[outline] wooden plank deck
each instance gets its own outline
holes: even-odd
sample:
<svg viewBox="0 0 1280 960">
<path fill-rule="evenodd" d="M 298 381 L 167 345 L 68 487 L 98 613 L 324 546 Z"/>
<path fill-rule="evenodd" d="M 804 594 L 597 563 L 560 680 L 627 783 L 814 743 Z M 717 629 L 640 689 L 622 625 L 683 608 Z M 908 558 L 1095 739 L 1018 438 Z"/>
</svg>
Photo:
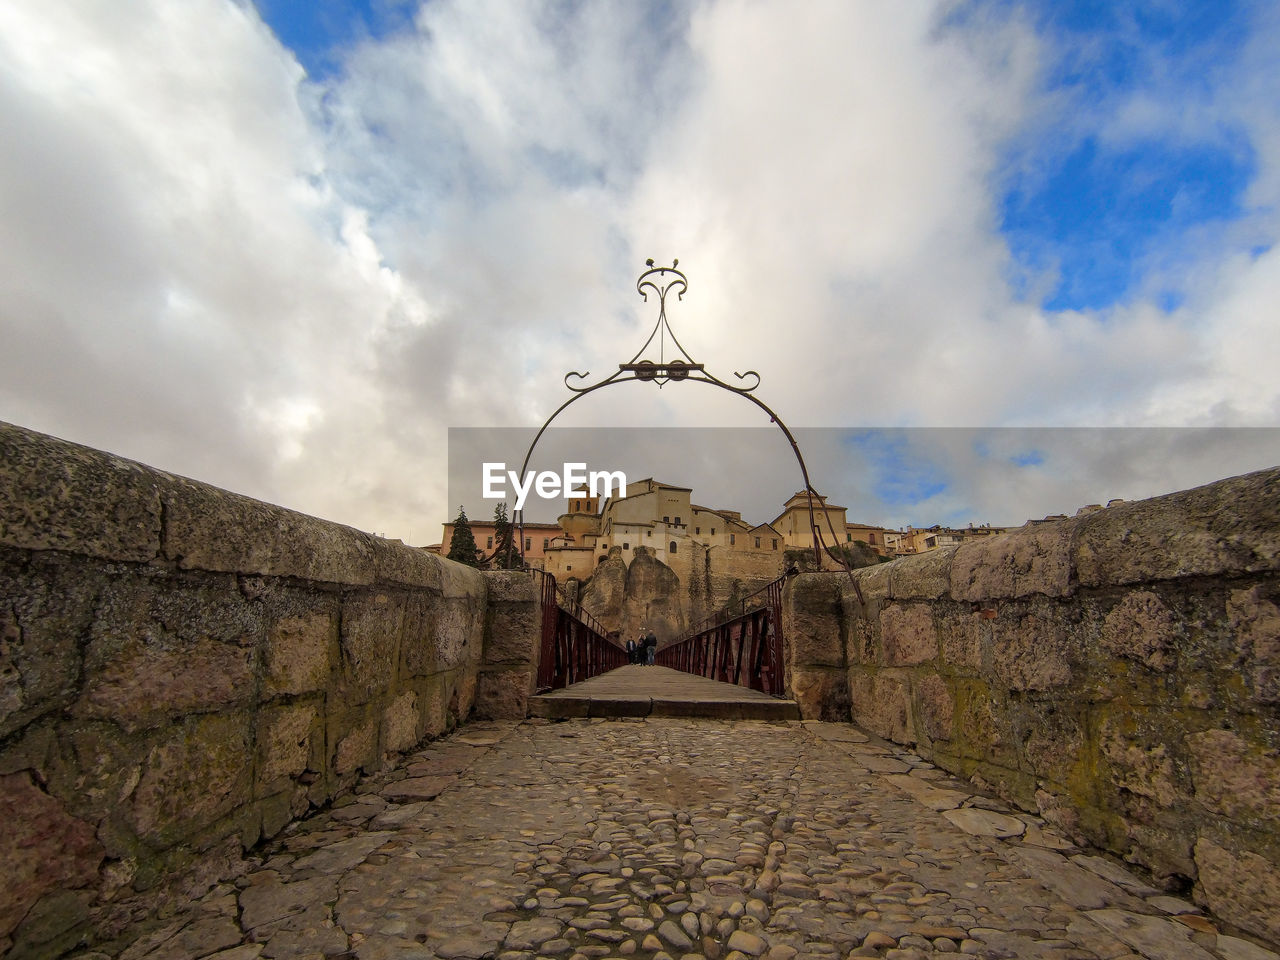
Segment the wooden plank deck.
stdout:
<svg viewBox="0 0 1280 960">
<path fill-rule="evenodd" d="M 589 717 L 641 717 L 652 716 L 724 719 L 800 720 L 800 712 L 794 700 L 784 700 L 748 688 L 711 680 L 661 666 L 626 665 L 589 680 L 530 698 L 529 716 L 558 719 Z"/>
</svg>

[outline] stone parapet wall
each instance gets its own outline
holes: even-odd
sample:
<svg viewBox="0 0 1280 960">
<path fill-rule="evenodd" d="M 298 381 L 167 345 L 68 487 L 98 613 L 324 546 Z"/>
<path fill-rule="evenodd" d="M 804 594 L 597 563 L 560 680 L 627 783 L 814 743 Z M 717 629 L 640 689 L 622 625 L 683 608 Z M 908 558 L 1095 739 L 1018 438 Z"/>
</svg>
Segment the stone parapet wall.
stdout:
<svg viewBox="0 0 1280 960">
<path fill-rule="evenodd" d="M 1172 888 L 1188 887 L 1218 915 L 1256 934 L 1280 941 L 1280 715 L 1280 470 L 1270 470 L 1054 523 L 1032 525 L 1001 536 L 846 574 L 802 575 L 787 587 L 785 621 L 791 686 L 807 717 L 849 719 L 1043 816 L 1074 837 L 1103 847 L 1147 868 Z"/>
<path fill-rule="evenodd" d="M 527 716 L 529 699 L 534 692 L 541 650 L 542 622 L 542 579 L 536 572 L 490 571 L 484 574 L 488 586 L 485 622 L 484 659 L 478 678 L 474 712 L 475 718 L 489 720 L 522 719 Z"/>
<path fill-rule="evenodd" d="M 16 427 L 0 424 L 0 861 L 7 871 L 0 900 L 0 953 L 37 956 L 82 928 L 127 921 L 124 902 L 195 862 L 216 863 L 218 851 L 274 834 L 310 807 L 325 804 L 358 777 L 466 718 L 473 705 L 485 638 L 486 579 L 476 571 L 411 548 Z"/>
</svg>

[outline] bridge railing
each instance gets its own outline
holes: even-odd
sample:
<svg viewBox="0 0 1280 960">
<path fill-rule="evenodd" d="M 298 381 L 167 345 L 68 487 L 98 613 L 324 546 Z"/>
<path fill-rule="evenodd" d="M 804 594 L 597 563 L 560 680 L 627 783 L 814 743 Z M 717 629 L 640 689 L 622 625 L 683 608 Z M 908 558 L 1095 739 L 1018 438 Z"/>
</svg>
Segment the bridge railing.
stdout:
<svg viewBox="0 0 1280 960">
<path fill-rule="evenodd" d="M 589 679 L 627 663 L 627 655 L 623 648 L 609 639 L 603 625 L 577 602 L 564 599 L 559 592 L 554 575 L 536 569 L 531 572 L 542 580 L 541 608 L 542 618 L 541 654 L 538 667 L 537 686 L 539 692 L 560 688 Z"/>
<path fill-rule="evenodd" d="M 656 660 L 658 664 L 712 679 L 744 686 L 774 695 L 785 695 L 782 635 L 782 589 L 786 579 L 785 575 L 742 600 L 742 613 L 736 617 L 718 622 L 707 620 L 697 626 L 685 638 L 667 646 L 657 653 Z"/>
</svg>

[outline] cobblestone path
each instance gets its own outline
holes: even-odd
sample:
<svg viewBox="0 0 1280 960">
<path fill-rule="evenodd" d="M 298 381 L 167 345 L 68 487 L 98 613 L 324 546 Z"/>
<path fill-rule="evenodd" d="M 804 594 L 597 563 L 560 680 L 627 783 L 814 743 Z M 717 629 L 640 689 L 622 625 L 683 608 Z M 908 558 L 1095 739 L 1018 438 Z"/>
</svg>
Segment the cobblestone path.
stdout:
<svg viewBox="0 0 1280 960">
<path fill-rule="evenodd" d="M 1224 935 L 1192 906 L 1150 888 L 1108 860 L 1083 854 L 1049 833 L 1037 819 L 1004 811 L 910 754 L 869 739 L 848 725 L 651 719 L 474 724 L 421 750 L 390 775 L 367 781 L 339 806 L 300 823 L 248 862 L 239 880 L 223 884 L 119 954 L 126 960 L 297 958 L 497 958 L 501 960 L 706 957 L 712 960 L 965 957 L 1076 960 L 1144 957 L 1177 960 L 1276 960 L 1276 954 L 1246 940 Z"/>
</svg>

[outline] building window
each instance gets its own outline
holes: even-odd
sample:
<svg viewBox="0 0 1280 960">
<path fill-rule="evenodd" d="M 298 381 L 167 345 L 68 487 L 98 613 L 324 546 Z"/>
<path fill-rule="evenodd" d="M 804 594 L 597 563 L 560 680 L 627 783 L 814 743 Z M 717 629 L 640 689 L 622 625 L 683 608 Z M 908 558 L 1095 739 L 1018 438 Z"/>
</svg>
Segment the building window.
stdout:
<svg viewBox="0 0 1280 960">
<path fill-rule="evenodd" d="M 715 535 L 715 528 L 711 528 L 710 535 L 713 536 Z"/>
<path fill-rule="evenodd" d="M 700 527 L 695 527 L 695 533 L 696 535 L 700 535 Z"/>
<path fill-rule="evenodd" d="M 755 537 L 755 546 L 757 549 L 761 547 L 761 537 Z"/>
<path fill-rule="evenodd" d="M 623 545 L 623 549 L 625 550 L 629 550 L 630 548 L 629 542 L 624 542 Z"/>
<path fill-rule="evenodd" d="M 731 533 L 729 536 L 730 545 L 735 545 L 736 541 L 736 535 Z"/>
<path fill-rule="evenodd" d="M 543 550 L 548 550 L 550 542 L 550 538 L 544 538 L 543 543 Z"/>
<path fill-rule="evenodd" d="M 531 550 L 531 538 L 525 538 L 525 550 L 527 551 Z"/>
<path fill-rule="evenodd" d="M 665 523 L 669 523 L 670 521 L 670 517 L 668 516 L 664 516 L 663 518 L 663 522 Z"/>
<path fill-rule="evenodd" d="M 772 549 L 776 551 L 778 548 L 778 541 L 775 537 L 772 540 Z"/>
<path fill-rule="evenodd" d="M 676 516 L 674 521 L 677 526 L 681 525 L 681 518 L 680 516 Z"/>
<path fill-rule="evenodd" d="M 572 565 L 566 565 L 565 570 L 566 568 L 566 572 L 572 570 Z"/>
<path fill-rule="evenodd" d="M 673 540 L 670 543 L 669 548 L 669 552 L 674 555 L 677 551 L 677 542 Z"/>
<path fill-rule="evenodd" d="M 652 536 L 652 530 L 650 530 L 646 532 L 648 537 L 651 538 Z"/>
<path fill-rule="evenodd" d="M 493 546 L 493 537 L 487 537 L 486 548 L 491 549 Z"/>
<path fill-rule="evenodd" d="M 869 543 L 873 545 L 877 542 L 875 533 L 871 532 L 869 535 Z"/>
<path fill-rule="evenodd" d="M 851 542 L 853 540 L 852 535 L 852 534 L 847 532 L 846 537 L 847 535 L 847 542 Z"/>
</svg>

